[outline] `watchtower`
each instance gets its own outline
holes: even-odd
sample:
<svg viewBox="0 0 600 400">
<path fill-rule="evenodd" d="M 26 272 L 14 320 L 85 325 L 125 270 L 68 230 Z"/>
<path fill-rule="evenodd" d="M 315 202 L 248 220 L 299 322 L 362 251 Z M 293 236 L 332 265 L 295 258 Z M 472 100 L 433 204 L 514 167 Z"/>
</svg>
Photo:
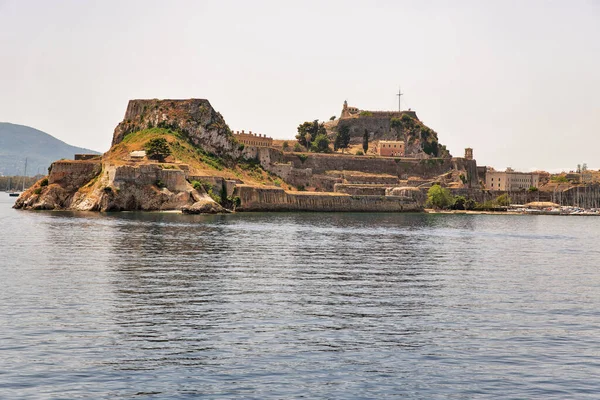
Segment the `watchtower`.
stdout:
<svg viewBox="0 0 600 400">
<path fill-rule="evenodd" d="M 468 160 L 473 160 L 473 149 L 471 148 L 465 148 L 465 153 L 464 158 Z"/>
</svg>

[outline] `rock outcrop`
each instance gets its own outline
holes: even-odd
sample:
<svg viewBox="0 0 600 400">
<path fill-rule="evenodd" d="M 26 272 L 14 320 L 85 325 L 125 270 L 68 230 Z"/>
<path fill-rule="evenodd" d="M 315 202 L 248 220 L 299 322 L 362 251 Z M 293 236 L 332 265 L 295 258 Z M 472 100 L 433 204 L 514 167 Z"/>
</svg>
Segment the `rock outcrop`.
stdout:
<svg viewBox="0 0 600 400">
<path fill-rule="evenodd" d="M 113 146 L 121 142 L 128 133 L 139 131 L 154 127 L 162 127 L 172 129 L 185 135 L 193 144 L 219 156 L 236 159 L 241 156 L 241 149 L 221 114 L 214 110 L 209 101 L 205 99 L 167 100 L 151 99 L 153 100 L 130 100 L 123 120 L 115 129 L 112 142 Z"/>
</svg>

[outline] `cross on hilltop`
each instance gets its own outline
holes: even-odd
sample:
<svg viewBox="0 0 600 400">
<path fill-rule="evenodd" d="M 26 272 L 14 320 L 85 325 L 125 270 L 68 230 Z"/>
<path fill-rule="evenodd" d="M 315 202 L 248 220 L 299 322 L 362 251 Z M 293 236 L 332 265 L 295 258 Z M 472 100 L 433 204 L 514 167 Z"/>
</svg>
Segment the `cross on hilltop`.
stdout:
<svg viewBox="0 0 600 400">
<path fill-rule="evenodd" d="M 399 98 L 399 110 L 397 111 L 401 111 L 401 96 L 405 94 L 401 93 L 401 90 L 399 86 L 399 90 L 397 94 L 396 94 Z"/>
</svg>

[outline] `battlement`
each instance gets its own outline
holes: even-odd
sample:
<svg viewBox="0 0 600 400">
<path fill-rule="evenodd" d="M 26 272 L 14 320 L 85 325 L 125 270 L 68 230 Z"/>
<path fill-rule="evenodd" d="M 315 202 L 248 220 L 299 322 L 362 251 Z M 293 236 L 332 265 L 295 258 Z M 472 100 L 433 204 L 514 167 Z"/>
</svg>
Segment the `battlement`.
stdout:
<svg viewBox="0 0 600 400">
<path fill-rule="evenodd" d="M 243 129 L 241 132 L 239 131 L 234 132 L 234 137 L 241 143 L 248 146 L 263 147 L 272 147 L 273 143 L 273 139 L 271 137 L 267 137 L 266 134 L 254 133 L 250 130 L 247 134 Z"/>
<path fill-rule="evenodd" d="M 400 118 L 404 115 L 408 115 L 414 119 L 418 120 L 418 118 L 415 111 L 410 110 L 400 111 L 382 111 L 362 110 L 356 107 L 348 106 L 347 101 L 344 101 L 344 103 L 340 119 L 361 118 Z"/>
</svg>

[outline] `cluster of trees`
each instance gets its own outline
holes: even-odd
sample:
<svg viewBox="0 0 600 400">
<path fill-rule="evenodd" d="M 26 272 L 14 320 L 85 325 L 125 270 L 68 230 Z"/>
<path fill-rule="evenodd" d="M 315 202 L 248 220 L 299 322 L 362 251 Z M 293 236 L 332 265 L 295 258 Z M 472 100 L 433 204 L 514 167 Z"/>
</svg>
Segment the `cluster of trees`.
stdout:
<svg viewBox="0 0 600 400">
<path fill-rule="evenodd" d="M 311 121 L 313 122 L 308 121 L 298 125 L 296 137 L 298 144 L 310 151 L 319 152 L 330 152 L 329 146 L 330 142 L 327 136 L 325 126 L 317 120 Z"/>
<path fill-rule="evenodd" d="M 318 120 L 304 122 L 298 126 L 296 137 L 297 142 L 293 150 L 297 152 L 303 148 L 309 151 L 318 152 L 330 152 L 330 141 L 327 135 L 324 123 L 319 123 Z M 333 147 L 334 151 L 342 150 L 342 154 L 349 146 L 351 137 L 350 130 L 350 126 L 346 124 L 340 124 L 337 128 L 335 137 L 333 141 Z M 369 146 L 369 132 L 365 129 L 363 137 L 363 149 L 365 154 Z M 289 143 L 283 142 L 283 151 L 289 150 Z"/>
<path fill-rule="evenodd" d="M 428 190 L 427 197 L 427 207 L 438 209 L 459 210 L 487 210 L 500 208 L 509 206 L 511 201 L 510 197 L 506 194 L 500 195 L 496 199 L 484 202 L 485 203 L 479 203 L 472 199 L 461 196 L 453 196 L 447 188 L 444 188 L 437 184 L 435 184 Z"/>
</svg>

